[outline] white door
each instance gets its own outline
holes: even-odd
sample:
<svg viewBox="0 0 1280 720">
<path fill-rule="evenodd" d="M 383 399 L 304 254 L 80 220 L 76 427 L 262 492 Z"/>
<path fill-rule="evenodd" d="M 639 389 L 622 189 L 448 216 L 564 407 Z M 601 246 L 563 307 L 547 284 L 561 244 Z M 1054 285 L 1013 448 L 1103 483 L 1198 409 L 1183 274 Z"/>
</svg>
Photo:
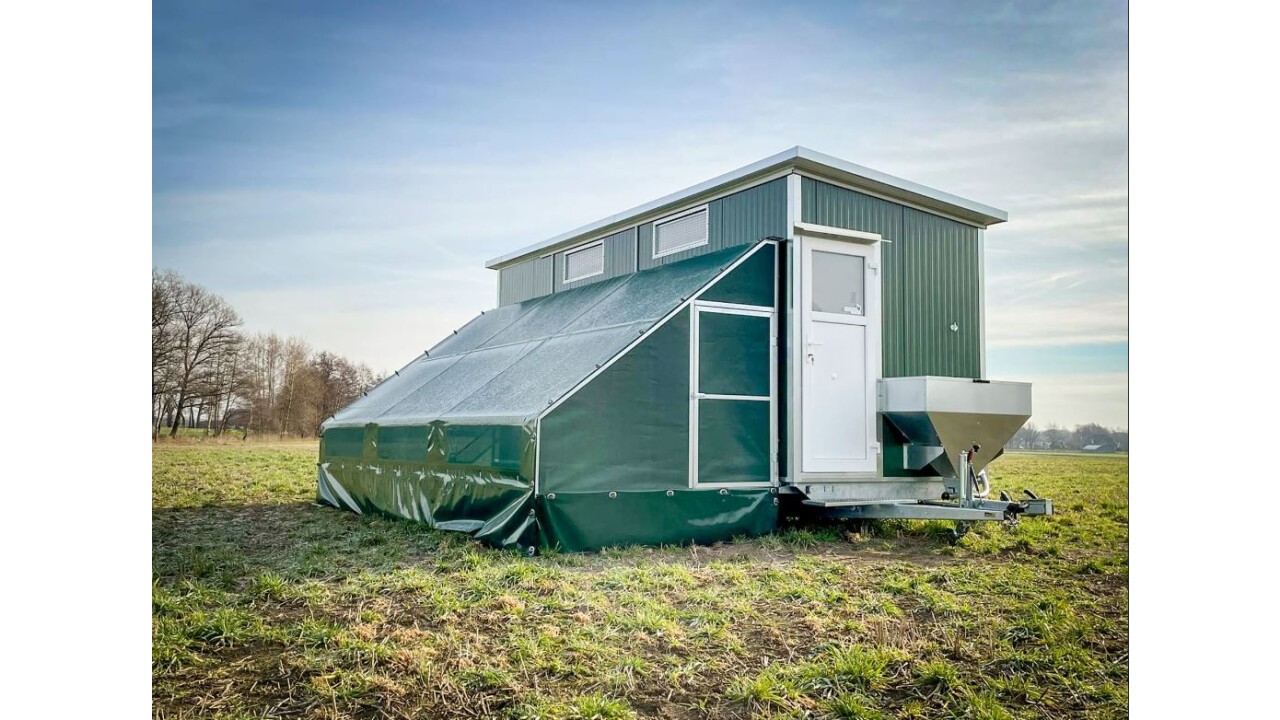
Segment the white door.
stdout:
<svg viewBox="0 0 1280 720">
<path fill-rule="evenodd" d="M 880 371 L 880 299 L 877 245 L 806 237 L 802 239 L 802 440 L 802 472 L 859 473 L 877 471 L 876 414 L 875 383 Z"/>
</svg>

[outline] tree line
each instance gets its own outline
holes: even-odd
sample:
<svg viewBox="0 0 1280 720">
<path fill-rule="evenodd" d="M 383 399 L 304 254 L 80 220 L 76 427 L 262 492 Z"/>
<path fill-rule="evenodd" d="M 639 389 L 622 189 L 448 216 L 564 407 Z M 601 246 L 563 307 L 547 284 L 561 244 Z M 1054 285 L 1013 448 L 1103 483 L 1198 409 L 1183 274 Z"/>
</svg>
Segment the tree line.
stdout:
<svg viewBox="0 0 1280 720">
<path fill-rule="evenodd" d="M 171 271 L 153 270 L 153 331 L 152 438 L 164 433 L 174 437 L 181 427 L 201 428 L 213 436 L 229 432 L 306 436 L 317 435 L 322 421 L 381 381 L 368 366 L 327 351 L 316 351 L 301 337 L 282 337 L 274 333 L 245 334 L 239 330 L 243 322 L 234 308 L 221 297 Z"/>
<path fill-rule="evenodd" d="M 1128 451 L 1128 432 L 1123 430 L 1110 429 L 1094 423 L 1078 425 L 1072 430 L 1053 424 L 1040 428 L 1033 423 L 1028 423 L 1021 428 L 1005 446 L 1009 449 L 1042 450 L 1081 450 L 1089 446 L 1111 447 L 1107 451 Z"/>
</svg>

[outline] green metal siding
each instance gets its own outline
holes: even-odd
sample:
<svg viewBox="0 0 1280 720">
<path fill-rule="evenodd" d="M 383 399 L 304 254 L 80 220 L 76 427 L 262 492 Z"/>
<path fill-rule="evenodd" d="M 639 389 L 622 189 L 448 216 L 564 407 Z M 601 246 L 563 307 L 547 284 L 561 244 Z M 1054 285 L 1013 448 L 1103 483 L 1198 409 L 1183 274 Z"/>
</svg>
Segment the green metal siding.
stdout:
<svg viewBox="0 0 1280 720">
<path fill-rule="evenodd" d="M 981 373 L 981 322 L 980 313 L 981 267 L 980 254 L 981 232 L 978 228 L 915 209 L 808 178 L 803 178 L 801 218 L 803 222 L 878 233 L 891 242 L 882 244 L 883 354 L 883 376 L 888 377 L 930 375 L 961 377 L 979 377 Z"/>
<path fill-rule="evenodd" d="M 897 311 L 886 333 L 885 358 L 886 376 L 937 375 L 959 377 L 979 377 L 981 373 L 981 329 L 980 306 L 981 277 L 978 229 L 910 208 L 904 208 L 903 241 L 887 251 L 886 276 L 893 279 Z"/>
<path fill-rule="evenodd" d="M 499 271 L 500 305 L 506 305 L 672 263 L 736 246 L 752 243 L 767 237 L 782 237 L 786 235 L 787 201 L 786 178 L 781 178 L 708 202 L 708 244 L 655 259 L 652 248 L 653 222 L 646 223 L 604 237 L 604 273 L 567 284 L 563 282 L 564 255 L 575 248 L 569 248 L 544 258 L 526 260 Z"/>
<path fill-rule="evenodd" d="M 516 303 L 549 294 L 553 291 L 553 257 L 533 258 L 499 270 L 499 305 L 503 306 Z"/>
<path fill-rule="evenodd" d="M 892 202 L 825 183 L 803 176 L 801 186 L 802 208 L 802 221 L 811 223 L 881 234 L 886 239 L 897 241 L 902 236 L 903 206 Z"/>
<path fill-rule="evenodd" d="M 572 248 L 554 254 L 553 277 L 554 292 L 575 288 L 612 278 L 630 274 L 636 272 L 636 228 L 631 228 L 603 238 L 604 254 L 604 273 L 568 283 L 564 283 L 564 259 L 566 254 L 576 249 Z"/>
<path fill-rule="evenodd" d="M 768 237 L 786 237 L 787 199 L 786 178 L 780 178 L 710 202 L 708 206 L 708 244 L 654 259 L 652 245 L 653 223 L 646 223 L 639 228 L 639 249 L 637 266 L 640 271 L 706 254 L 726 248 L 755 242 Z"/>
</svg>

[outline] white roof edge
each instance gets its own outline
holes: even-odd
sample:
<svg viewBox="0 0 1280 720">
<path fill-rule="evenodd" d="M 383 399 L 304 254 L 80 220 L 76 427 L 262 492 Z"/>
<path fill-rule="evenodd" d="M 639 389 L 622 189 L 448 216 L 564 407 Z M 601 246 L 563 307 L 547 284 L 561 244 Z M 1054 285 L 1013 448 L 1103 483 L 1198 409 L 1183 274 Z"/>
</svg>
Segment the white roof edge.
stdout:
<svg viewBox="0 0 1280 720">
<path fill-rule="evenodd" d="M 665 207 L 788 166 L 828 175 L 896 197 L 962 217 L 985 227 L 1007 221 L 1009 215 L 1005 211 L 799 146 L 782 152 L 652 201 L 492 259 L 485 263 L 487 268 L 494 269 L 513 261 Z"/>
<path fill-rule="evenodd" d="M 873 184 L 883 185 L 888 190 L 896 190 L 895 195 L 917 196 L 919 200 L 927 201 L 951 207 L 948 209 L 966 211 L 962 214 L 989 226 L 1009 220 L 1007 212 L 997 208 L 853 163 L 799 146 L 792 149 L 798 160 L 805 160 L 858 177 Z"/>
</svg>

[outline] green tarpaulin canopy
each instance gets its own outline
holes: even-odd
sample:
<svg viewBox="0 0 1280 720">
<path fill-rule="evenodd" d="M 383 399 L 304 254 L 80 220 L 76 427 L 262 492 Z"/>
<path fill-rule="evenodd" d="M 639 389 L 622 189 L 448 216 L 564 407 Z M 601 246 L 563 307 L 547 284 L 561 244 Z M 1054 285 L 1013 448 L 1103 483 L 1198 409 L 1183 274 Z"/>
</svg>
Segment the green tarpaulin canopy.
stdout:
<svg viewBox="0 0 1280 720">
<path fill-rule="evenodd" d="M 691 302 L 697 297 L 772 311 L 775 306 L 775 243 L 762 241 L 486 311 L 323 424 L 318 500 L 358 512 L 376 512 L 469 532 L 495 545 L 580 550 L 616 544 L 714 540 L 771 530 L 777 518 L 768 484 L 769 402 L 726 402 L 707 407 L 703 435 L 709 445 L 699 466 L 729 487 L 693 488 L 689 478 Z M 762 325 L 753 317 L 722 315 L 707 319 L 699 341 L 702 383 L 740 384 L 755 395 L 769 387 L 770 358 L 768 312 Z"/>
</svg>

